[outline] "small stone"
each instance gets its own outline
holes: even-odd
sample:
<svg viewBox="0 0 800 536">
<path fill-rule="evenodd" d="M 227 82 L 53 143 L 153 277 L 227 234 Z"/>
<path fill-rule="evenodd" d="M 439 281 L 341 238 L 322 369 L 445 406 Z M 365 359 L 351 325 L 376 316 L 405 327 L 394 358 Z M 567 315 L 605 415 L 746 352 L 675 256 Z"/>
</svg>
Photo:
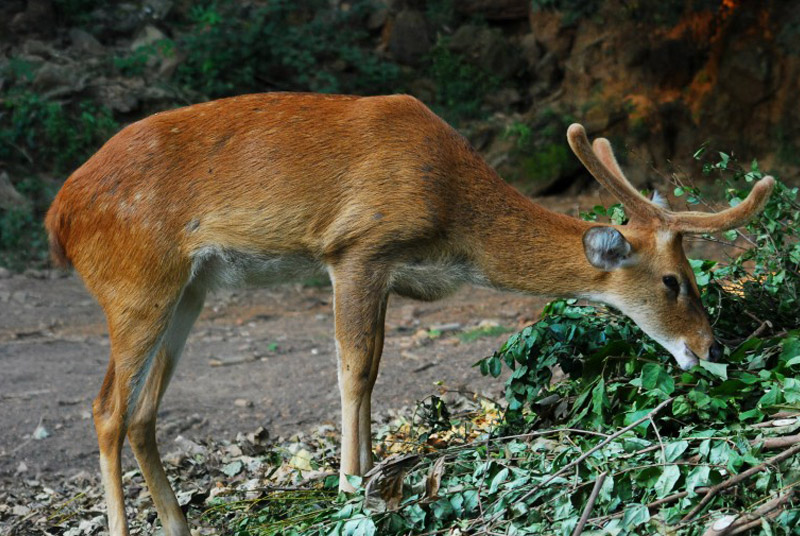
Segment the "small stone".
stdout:
<svg viewBox="0 0 800 536">
<path fill-rule="evenodd" d="M 16 469 L 16 474 L 18 475 L 20 474 L 28 471 L 28 467 L 23 460 L 18 465 Z"/>
<path fill-rule="evenodd" d="M 6 268 L 2 267 L 0 267 L 0 279 L 8 279 L 12 277 L 12 272 Z"/>
<path fill-rule="evenodd" d="M 453 323 L 448 323 L 431 325 L 430 328 L 431 331 L 437 331 L 442 333 L 452 331 L 457 331 L 462 328 L 462 324 L 457 322 L 451 322 Z"/>
<path fill-rule="evenodd" d="M 22 505 L 15 505 L 12 509 L 12 515 L 18 516 L 21 517 L 25 516 L 29 514 L 31 510 L 29 507 Z"/>
<path fill-rule="evenodd" d="M 241 398 L 234 400 L 234 402 L 235 406 L 240 407 L 246 408 L 253 407 L 253 402 L 249 400 Z"/>
</svg>

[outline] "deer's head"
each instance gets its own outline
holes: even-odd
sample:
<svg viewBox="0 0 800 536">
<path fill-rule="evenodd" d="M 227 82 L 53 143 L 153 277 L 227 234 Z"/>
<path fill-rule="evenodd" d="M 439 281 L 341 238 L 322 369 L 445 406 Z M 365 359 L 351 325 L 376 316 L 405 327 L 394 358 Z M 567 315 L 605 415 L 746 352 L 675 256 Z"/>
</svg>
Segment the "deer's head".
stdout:
<svg viewBox="0 0 800 536">
<path fill-rule="evenodd" d="M 625 177 L 615 158 L 608 140 L 599 137 L 590 145 L 583 126 L 574 124 L 569 127 L 567 135 L 570 146 L 589 172 L 626 207 L 629 223 L 623 226 L 592 226 L 583 236 L 584 251 L 590 264 L 603 273 L 599 275 L 602 291 L 588 297 L 615 306 L 635 321 L 644 331 L 668 350 L 683 369 L 691 368 L 701 359 L 716 360 L 722 355 L 722 348 L 716 341 L 707 315 L 702 305 L 694 275 L 683 250 L 682 238 L 685 234 L 718 232 L 741 226 L 762 209 L 774 186 L 774 179 L 768 176 L 757 182 L 746 199 L 736 206 L 718 213 L 672 212 L 664 200 L 656 195 L 652 201 L 641 195 Z"/>
</svg>

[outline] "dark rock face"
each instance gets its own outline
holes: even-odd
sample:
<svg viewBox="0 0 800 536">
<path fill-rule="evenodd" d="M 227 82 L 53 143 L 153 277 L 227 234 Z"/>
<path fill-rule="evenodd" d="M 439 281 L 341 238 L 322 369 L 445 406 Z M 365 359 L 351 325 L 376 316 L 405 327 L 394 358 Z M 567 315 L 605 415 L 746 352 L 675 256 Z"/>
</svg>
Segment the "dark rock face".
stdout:
<svg viewBox="0 0 800 536">
<path fill-rule="evenodd" d="M 421 12 L 413 9 L 404 9 L 398 13 L 393 22 L 389 42 L 389 49 L 393 56 L 398 62 L 409 65 L 419 64 L 432 46 L 432 42 L 425 18 Z"/>
</svg>

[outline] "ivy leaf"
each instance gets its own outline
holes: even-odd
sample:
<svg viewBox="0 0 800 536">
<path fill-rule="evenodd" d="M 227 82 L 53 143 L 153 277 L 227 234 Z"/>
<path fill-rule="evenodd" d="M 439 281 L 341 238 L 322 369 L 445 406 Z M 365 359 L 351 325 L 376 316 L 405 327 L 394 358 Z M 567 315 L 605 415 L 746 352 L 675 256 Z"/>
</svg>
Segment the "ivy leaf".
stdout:
<svg viewBox="0 0 800 536">
<path fill-rule="evenodd" d="M 631 504 L 625 508 L 622 523 L 623 527 L 627 529 L 631 529 L 646 523 L 650 520 L 650 516 L 648 508 L 642 504 Z"/>
<path fill-rule="evenodd" d="M 697 466 L 690 471 L 686 478 L 685 487 L 689 497 L 692 497 L 696 495 L 694 491 L 696 487 L 704 486 L 709 483 L 710 470 L 710 466 Z"/>
<path fill-rule="evenodd" d="M 675 485 L 681 476 L 680 469 L 677 465 L 667 465 L 656 482 L 655 488 L 658 498 L 662 498 L 668 495 Z"/>
<path fill-rule="evenodd" d="M 699 362 L 699 366 L 707 371 L 713 375 L 724 380 L 728 380 L 727 369 L 728 364 L 722 363 L 713 363 L 707 360 L 702 360 L 702 358 Z"/>
<path fill-rule="evenodd" d="M 667 462 L 673 462 L 679 459 L 689 446 L 689 442 L 682 440 L 678 441 L 671 442 L 665 445 L 665 457 Z"/>
</svg>

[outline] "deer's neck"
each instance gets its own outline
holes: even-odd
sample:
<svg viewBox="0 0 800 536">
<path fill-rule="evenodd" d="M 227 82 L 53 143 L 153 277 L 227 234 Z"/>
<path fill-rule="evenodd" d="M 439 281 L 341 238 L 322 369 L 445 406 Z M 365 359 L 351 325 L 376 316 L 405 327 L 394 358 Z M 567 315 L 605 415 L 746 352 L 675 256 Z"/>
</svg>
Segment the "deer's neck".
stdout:
<svg viewBox="0 0 800 536">
<path fill-rule="evenodd" d="M 583 234 L 593 224 L 562 214 L 556 213 L 539 206 L 509 187 L 507 195 L 487 220 L 482 222 L 481 239 L 477 246 L 481 271 L 492 286 L 503 289 L 542 295 L 562 297 L 589 297 L 601 294 L 610 274 L 594 268 L 587 262 L 582 241 Z"/>
</svg>

